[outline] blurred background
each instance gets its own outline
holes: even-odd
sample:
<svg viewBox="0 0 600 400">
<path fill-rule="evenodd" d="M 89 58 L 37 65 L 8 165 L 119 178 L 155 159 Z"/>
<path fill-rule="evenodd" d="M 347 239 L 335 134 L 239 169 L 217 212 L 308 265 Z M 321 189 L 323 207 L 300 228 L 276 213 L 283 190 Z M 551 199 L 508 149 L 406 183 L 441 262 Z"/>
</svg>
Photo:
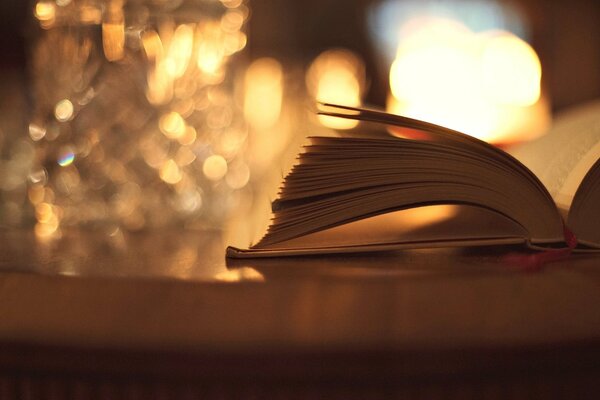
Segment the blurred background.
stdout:
<svg viewBox="0 0 600 400">
<path fill-rule="evenodd" d="M 600 97 L 600 3 L 592 0 L 549 2 L 538 0 L 424 0 L 308 0 L 300 2 L 280 0 L 44 0 L 30 2 L 13 0 L 1 2 L 0 39 L 0 228 L 30 229 L 38 240 L 58 239 L 72 228 L 92 229 L 121 244 L 126 233 L 158 229 L 217 230 L 233 225 L 239 227 L 236 240 L 248 243 L 263 231 L 278 184 L 307 135 L 332 134 L 335 130 L 358 129 L 353 122 L 315 117 L 310 110 L 315 100 L 358 106 L 372 106 L 451 127 L 499 145 L 521 143 L 544 134 L 559 111 Z"/>
</svg>

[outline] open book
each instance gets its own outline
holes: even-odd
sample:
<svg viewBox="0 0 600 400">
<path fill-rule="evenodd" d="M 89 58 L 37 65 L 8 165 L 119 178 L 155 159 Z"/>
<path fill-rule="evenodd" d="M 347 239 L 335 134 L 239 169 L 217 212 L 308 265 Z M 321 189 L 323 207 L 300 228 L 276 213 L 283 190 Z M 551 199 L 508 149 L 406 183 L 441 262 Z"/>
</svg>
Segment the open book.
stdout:
<svg viewBox="0 0 600 400">
<path fill-rule="evenodd" d="M 259 242 L 247 249 L 228 247 L 227 257 L 263 257 L 314 254 L 328 254 L 415 248 L 515 244 L 522 244 L 535 249 L 558 249 L 567 247 L 565 232 L 572 232 L 577 239 L 578 250 L 587 251 L 600 250 L 600 120 L 597 116 L 600 108 L 584 111 L 565 121 L 562 128 L 534 144 L 514 152 L 514 156 L 479 139 L 430 123 L 377 111 L 326 104 L 320 114 L 372 122 L 393 127 L 403 136 L 313 137 L 284 181 L 277 199 L 272 206 L 274 216 L 267 232 Z M 579 129 L 578 136 L 571 135 L 570 129 Z M 587 117 L 596 119 L 582 123 Z"/>
</svg>

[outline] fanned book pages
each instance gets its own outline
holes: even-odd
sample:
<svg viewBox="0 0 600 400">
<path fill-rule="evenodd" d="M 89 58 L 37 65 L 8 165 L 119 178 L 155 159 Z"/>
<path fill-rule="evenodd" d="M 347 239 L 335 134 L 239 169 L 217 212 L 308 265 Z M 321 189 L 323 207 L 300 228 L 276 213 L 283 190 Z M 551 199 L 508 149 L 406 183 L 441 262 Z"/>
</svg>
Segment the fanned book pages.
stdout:
<svg viewBox="0 0 600 400">
<path fill-rule="evenodd" d="M 371 122 L 391 127 L 405 133 L 402 137 L 389 136 L 313 137 L 298 158 L 298 162 L 285 178 L 276 201 L 272 203 L 273 216 L 270 227 L 261 240 L 247 249 L 228 247 L 226 256 L 237 258 L 347 253 L 398 249 L 464 246 L 518 244 L 541 250 L 565 249 L 573 245 L 571 231 L 577 239 L 579 251 L 600 251 L 600 146 L 586 145 L 590 152 L 570 151 L 577 160 L 564 161 L 572 171 L 560 171 L 566 176 L 576 174 L 576 178 L 560 178 L 561 182 L 577 180 L 575 192 L 565 195 L 565 188 L 556 189 L 556 177 L 546 176 L 542 181 L 526 165 L 543 164 L 558 156 L 560 149 L 552 145 L 552 140 L 565 140 L 566 134 L 560 132 L 548 134 L 536 153 L 531 147 L 514 152 L 515 156 L 473 137 L 430 123 L 377 111 L 325 104 L 319 114 Z M 595 135 L 595 143 L 600 143 L 599 120 L 600 109 L 596 106 L 593 132 L 586 133 L 586 140 Z M 550 191 L 543 182 L 554 182 Z M 577 136 L 574 131 L 570 140 L 576 140 Z"/>
</svg>

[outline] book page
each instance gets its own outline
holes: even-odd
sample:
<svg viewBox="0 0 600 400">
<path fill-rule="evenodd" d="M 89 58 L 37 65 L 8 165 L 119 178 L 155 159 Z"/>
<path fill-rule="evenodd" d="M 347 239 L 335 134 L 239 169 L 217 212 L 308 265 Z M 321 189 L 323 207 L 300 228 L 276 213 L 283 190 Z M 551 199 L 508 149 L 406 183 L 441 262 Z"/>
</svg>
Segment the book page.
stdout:
<svg viewBox="0 0 600 400">
<path fill-rule="evenodd" d="M 576 191 L 588 170 L 600 156 L 600 101 L 596 101 L 567 111 L 556 118 L 553 126 L 547 134 L 539 139 L 508 151 L 536 174 L 548 190 L 561 210 L 565 211 L 569 209 Z"/>
<path fill-rule="evenodd" d="M 314 233 L 280 243 L 262 247 L 261 249 L 300 248 L 346 247 L 393 243 L 399 243 L 440 242 L 452 240 L 471 241 L 475 244 L 477 240 L 500 240 L 509 238 L 525 238 L 529 235 L 523 228 L 515 222 L 500 214 L 483 208 L 463 205 L 432 205 L 393 212 L 357 221 L 337 227 Z"/>
<path fill-rule="evenodd" d="M 600 159 L 598 159 L 585 176 L 582 183 L 573 200 L 572 206 L 568 216 L 567 223 L 569 227 L 577 237 L 578 244 L 598 249 L 600 249 L 600 231 L 597 226 L 600 222 L 600 209 L 598 206 L 600 203 Z"/>
</svg>

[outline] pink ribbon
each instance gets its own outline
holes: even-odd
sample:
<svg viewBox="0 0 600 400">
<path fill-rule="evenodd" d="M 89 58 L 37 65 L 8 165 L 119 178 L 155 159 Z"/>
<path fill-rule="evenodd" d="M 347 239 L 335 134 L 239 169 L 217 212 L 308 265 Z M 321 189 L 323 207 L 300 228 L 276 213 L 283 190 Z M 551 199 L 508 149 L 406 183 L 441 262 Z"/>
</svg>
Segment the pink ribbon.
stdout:
<svg viewBox="0 0 600 400">
<path fill-rule="evenodd" d="M 516 267 L 524 271 L 538 271 L 547 263 L 562 260 L 568 258 L 577 245 L 577 241 L 576 237 L 571 230 L 564 226 L 564 235 L 567 248 L 551 249 L 530 254 L 516 253 L 510 253 L 503 258 L 503 261 L 511 266 Z"/>
</svg>

